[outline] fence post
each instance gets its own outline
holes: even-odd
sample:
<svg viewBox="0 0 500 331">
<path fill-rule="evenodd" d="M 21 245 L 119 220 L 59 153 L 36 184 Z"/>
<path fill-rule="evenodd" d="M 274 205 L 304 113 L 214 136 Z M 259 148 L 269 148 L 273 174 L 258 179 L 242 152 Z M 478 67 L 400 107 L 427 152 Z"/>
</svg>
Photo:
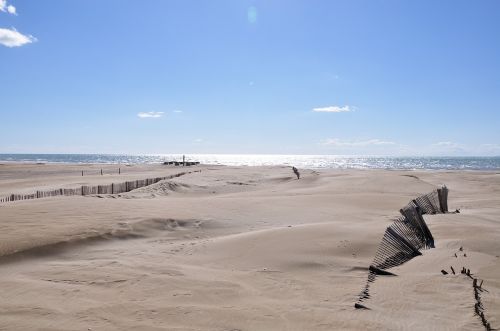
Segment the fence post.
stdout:
<svg viewBox="0 0 500 331">
<path fill-rule="evenodd" d="M 441 210 L 441 212 L 446 213 L 448 212 L 448 206 L 447 202 L 448 194 L 448 190 L 446 186 L 444 185 L 440 188 L 442 189 L 438 189 L 438 194 Z"/>
</svg>

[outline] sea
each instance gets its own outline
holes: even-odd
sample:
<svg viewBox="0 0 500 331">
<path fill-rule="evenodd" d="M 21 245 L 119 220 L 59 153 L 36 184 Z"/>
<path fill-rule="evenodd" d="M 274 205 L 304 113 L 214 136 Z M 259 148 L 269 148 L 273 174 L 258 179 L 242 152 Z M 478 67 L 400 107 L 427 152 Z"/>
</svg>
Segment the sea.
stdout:
<svg viewBox="0 0 500 331">
<path fill-rule="evenodd" d="M 500 170 L 500 156 L 492 157 L 437 157 L 431 156 L 427 157 L 417 156 L 411 157 L 374 156 L 328 155 L 301 155 L 239 154 L 185 154 L 186 161 L 197 161 L 202 164 L 238 166 L 271 166 L 278 165 L 295 166 L 299 168 L 320 169 L 324 168 L 341 169 L 378 169 L 401 170 Z M 183 154 L 122 155 L 116 154 L 0 154 L 0 162 L 53 163 L 68 163 L 79 164 L 88 163 L 111 164 L 153 164 L 168 161 L 182 161 Z"/>
</svg>

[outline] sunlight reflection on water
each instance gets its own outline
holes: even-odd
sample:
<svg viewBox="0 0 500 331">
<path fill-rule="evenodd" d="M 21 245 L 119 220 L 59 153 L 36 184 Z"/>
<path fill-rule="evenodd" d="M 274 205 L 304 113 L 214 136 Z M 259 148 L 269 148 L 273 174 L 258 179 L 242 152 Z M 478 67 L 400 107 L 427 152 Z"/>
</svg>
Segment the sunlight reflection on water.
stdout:
<svg viewBox="0 0 500 331">
<path fill-rule="evenodd" d="M 491 170 L 500 169 L 500 157 L 394 157 L 360 156 L 318 155 L 247 155 L 225 154 L 186 154 L 186 160 L 198 161 L 204 164 L 240 166 L 256 166 L 293 165 L 297 167 L 314 169 L 323 168 L 354 169 L 428 169 L 436 170 L 440 169 L 457 170 Z M 69 163 L 101 163 L 138 164 L 159 163 L 172 160 L 182 160 L 182 155 L 176 154 L 148 155 L 122 155 L 100 154 L 0 154 L 0 161 L 21 162 L 46 162 Z"/>
</svg>

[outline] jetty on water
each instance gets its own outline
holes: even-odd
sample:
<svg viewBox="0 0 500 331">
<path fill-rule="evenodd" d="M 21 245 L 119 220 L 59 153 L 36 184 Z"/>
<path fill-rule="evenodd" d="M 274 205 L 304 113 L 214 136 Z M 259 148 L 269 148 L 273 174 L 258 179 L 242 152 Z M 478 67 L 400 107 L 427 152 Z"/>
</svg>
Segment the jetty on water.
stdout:
<svg viewBox="0 0 500 331">
<path fill-rule="evenodd" d="M 197 161 L 186 161 L 186 156 L 184 155 L 183 154 L 182 161 L 166 161 L 162 163 L 165 165 L 184 166 L 191 166 L 198 165 L 201 163 Z"/>
<path fill-rule="evenodd" d="M 183 166 L 191 166 L 198 165 L 201 163 L 197 161 L 196 162 L 190 161 L 166 161 L 162 163 L 165 165 Z"/>
</svg>

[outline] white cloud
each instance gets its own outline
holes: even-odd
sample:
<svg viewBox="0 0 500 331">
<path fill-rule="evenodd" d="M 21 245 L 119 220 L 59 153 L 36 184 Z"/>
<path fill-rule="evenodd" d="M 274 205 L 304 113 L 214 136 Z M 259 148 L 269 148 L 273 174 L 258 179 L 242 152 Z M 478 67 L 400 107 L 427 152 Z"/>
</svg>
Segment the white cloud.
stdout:
<svg viewBox="0 0 500 331">
<path fill-rule="evenodd" d="M 16 13 L 16 9 L 13 5 L 9 5 L 7 4 L 7 0 L 0 0 L 0 11 L 3 12 L 7 12 L 14 15 L 18 15 Z"/>
<path fill-rule="evenodd" d="M 0 44 L 9 47 L 17 47 L 22 46 L 29 43 L 35 42 L 38 40 L 36 38 L 30 35 L 24 35 L 15 29 L 8 29 L 0 28 Z"/>
<path fill-rule="evenodd" d="M 311 111 L 318 112 L 330 112 L 334 113 L 345 112 L 349 112 L 354 111 L 354 107 L 353 107 L 346 105 L 342 107 L 340 106 L 333 106 L 321 107 L 313 108 L 313 110 Z"/>
<path fill-rule="evenodd" d="M 385 141 L 378 139 L 374 139 L 358 141 L 353 141 L 343 140 L 335 138 L 331 139 L 327 139 L 321 143 L 324 145 L 338 147 L 358 147 L 375 146 L 379 146 L 396 145 L 396 143 L 389 141 Z"/>
<path fill-rule="evenodd" d="M 7 12 L 14 15 L 17 15 L 16 10 L 16 8 L 14 6 L 10 5 L 8 5 L 7 8 Z"/>
<path fill-rule="evenodd" d="M 180 110 L 173 110 L 174 113 L 181 113 L 184 111 Z"/>
<path fill-rule="evenodd" d="M 143 118 L 159 118 L 163 116 L 164 112 L 155 112 L 151 111 L 153 112 L 139 112 L 137 115 L 138 117 Z"/>
<path fill-rule="evenodd" d="M 204 141 L 203 139 L 199 138 L 197 139 L 195 139 L 194 142 L 196 143 L 200 143 Z"/>
</svg>

